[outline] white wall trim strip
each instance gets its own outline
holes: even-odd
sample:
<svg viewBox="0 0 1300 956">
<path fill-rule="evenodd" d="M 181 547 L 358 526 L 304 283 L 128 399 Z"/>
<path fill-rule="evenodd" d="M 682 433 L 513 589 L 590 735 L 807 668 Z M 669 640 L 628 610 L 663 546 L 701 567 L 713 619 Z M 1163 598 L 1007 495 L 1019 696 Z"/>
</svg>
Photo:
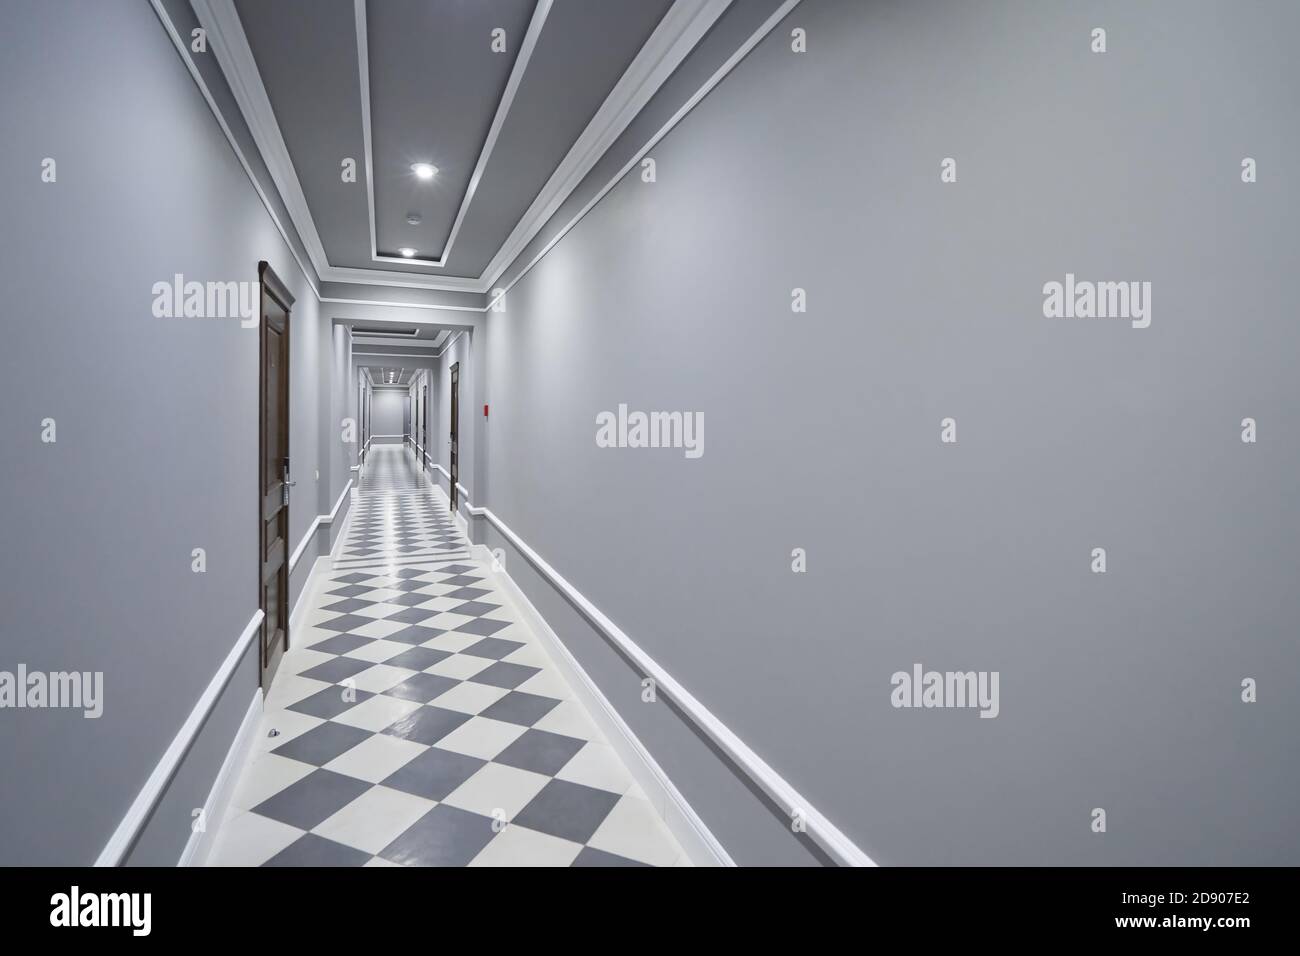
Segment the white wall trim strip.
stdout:
<svg viewBox="0 0 1300 956">
<path fill-rule="evenodd" d="M 664 822 L 695 865 L 732 866 L 736 864 L 604 694 L 517 584 L 483 544 L 475 544 L 470 552 L 491 571 L 530 628 L 541 638 L 556 665 L 642 789 Z"/>
<path fill-rule="evenodd" d="M 157 806 L 251 644 L 259 633 L 265 612 L 258 608 L 201 695 L 172 741 L 166 749 L 97 859 L 94 866 L 116 866 L 122 863 L 133 847 L 148 820 Z"/>
<path fill-rule="evenodd" d="M 802 814 L 808 836 L 837 863 L 848 866 L 875 866 L 874 861 L 816 809 L 781 776 L 638 645 L 487 507 L 470 507 L 471 516 L 485 518 L 576 608 L 646 675 L 655 681 L 658 691 L 672 699 L 686 716 L 711 740 L 787 815 Z"/>
<path fill-rule="evenodd" d="M 486 277 L 497 277 L 514 262 L 601 158 L 730 5 L 733 0 L 676 0 L 626 70 L 481 274 L 485 292 L 490 285 Z"/>
<path fill-rule="evenodd" d="M 328 515 L 317 515 L 313 520 L 291 556 L 289 562 L 289 570 L 291 574 L 321 526 L 331 524 L 334 520 L 353 483 L 350 477 L 345 485 L 332 510 Z"/>
<path fill-rule="evenodd" d="M 200 867 L 204 865 L 214 845 L 217 832 L 233 797 L 236 784 L 256 739 L 255 735 L 263 714 L 263 695 L 259 686 L 254 692 L 249 706 L 203 806 L 204 829 L 192 832 L 177 864 L 180 867 Z"/>
</svg>

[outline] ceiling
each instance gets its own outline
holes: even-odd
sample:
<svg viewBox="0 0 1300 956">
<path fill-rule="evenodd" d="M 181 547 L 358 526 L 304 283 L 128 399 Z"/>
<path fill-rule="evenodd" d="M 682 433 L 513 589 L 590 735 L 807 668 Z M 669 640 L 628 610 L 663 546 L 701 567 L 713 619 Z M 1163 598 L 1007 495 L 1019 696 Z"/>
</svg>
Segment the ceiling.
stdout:
<svg viewBox="0 0 1300 956">
<path fill-rule="evenodd" d="M 371 380 L 375 386 L 391 385 L 395 387 L 410 386 L 415 370 L 394 366 L 365 365 L 360 367 L 366 369 L 370 376 Z"/>
<path fill-rule="evenodd" d="M 492 265 L 554 198 L 557 204 L 599 157 L 586 155 L 631 122 L 634 112 L 667 76 L 648 73 L 656 65 L 685 55 L 686 19 L 701 19 L 706 0 L 336 0 L 191 0 L 201 20 L 222 38 L 213 47 L 321 277 L 343 279 L 342 270 L 373 270 L 372 274 L 425 279 L 429 288 L 478 288 Z M 415 162 L 438 167 L 432 180 L 420 180 L 411 170 Z M 355 160 L 356 182 L 343 182 L 343 160 Z M 505 52 L 492 50 L 495 30 L 504 30 Z M 412 258 L 401 256 L 403 246 L 416 250 Z"/>
</svg>

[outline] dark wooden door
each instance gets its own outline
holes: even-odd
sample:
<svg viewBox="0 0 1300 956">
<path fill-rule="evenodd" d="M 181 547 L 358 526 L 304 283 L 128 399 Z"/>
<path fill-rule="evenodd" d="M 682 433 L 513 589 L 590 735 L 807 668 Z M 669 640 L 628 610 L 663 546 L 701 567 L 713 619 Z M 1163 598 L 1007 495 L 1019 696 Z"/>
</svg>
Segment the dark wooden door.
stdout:
<svg viewBox="0 0 1300 956">
<path fill-rule="evenodd" d="M 458 508 L 458 463 L 459 443 L 458 439 L 459 385 L 459 363 L 454 363 L 451 368 L 450 391 L 450 507 L 454 514 Z"/>
<path fill-rule="evenodd" d="M 259 582 L 260 606 L 264 613 L 260 647 L 260 671 L 262 688 L 268 689 L 287 645 L 288 625 L 289 492 L 292 484 L 289 472 L 289 319 L 293 298 L 265 261 L 258 266 L 261 285 L 260 370 L 259 538 Z"/>
</svg>

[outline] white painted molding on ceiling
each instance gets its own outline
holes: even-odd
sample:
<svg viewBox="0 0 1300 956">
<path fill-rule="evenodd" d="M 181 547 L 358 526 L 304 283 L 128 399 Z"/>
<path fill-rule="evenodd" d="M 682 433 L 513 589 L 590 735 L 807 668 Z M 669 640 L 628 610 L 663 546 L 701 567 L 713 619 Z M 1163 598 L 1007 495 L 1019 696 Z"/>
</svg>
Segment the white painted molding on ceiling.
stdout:
<svg viewBox="0 0 1300 956">
<path fill-rule="evenodd" d="M 491 285 L 486 276 L 504 271 L 540 230 L 578 184 L 733 0 L 676 0 L 493 259 L 478 278 L 441 276 L 435 279 L 413 273 L 331 266 L 315 226 L 232 0 L 193 0 L 194 10 L 213 39 L 213 50 L 252 134 L 321 281 L 382 285 L 445 291 L 487 292 Z M 370 136 L 368 58 L 365 30 L 365 0 L 354 0 L 356 21 L 372 257 L 375 262 L 443 268 L 455 231 L 439 261 L 420 261 L 378 256 L 374 217 L 372 154 Z M 492 129 L 499 132 L 552 2 L 543 0 L 538 5 L 514 68 Z M 452 229 L 457 230 L 478 183 L 473 178 Z M 496 138 L 490 135 L 474 175 L 480 177 Z"/>
<path fill-rule="evenodd" d="M 497 291 L 484 308 L 490 309 L 496 301 L 506 294 L 606 196 L 670 132 L 731 72 L 767 34 L 799 4 L 800 0 L 786 0 L 719 68 L 673 115 L 597 194 L 590 199 L 561 230 L 556 233 L 504 288 Z M 491 287 L 502 275 L 499 271 L 487 285 Z"/>
<path fill-rule="evenodd" d="M 678 0 L 667 12 L 586 127 L 480 276 L 485 292 L 522 252 L 669 77 L 731 4 L 732 0 Z"/>
<path fill-rule="evenodd" d="M 213 113 L 292 255 L 302 270 L 318 300 L 323 303 L 423 310 L 432 312 L 455 311 L 486 313 L 498 299 L 522 280 L 541 259 L 644 158 L 647 153 L 656 145 L 783 19 L 797 6 L 800 0 L 786 0 L 720 67 L 609 182 L 513 277 L 504 289 L 496 290 L 491 287 L 515 261 L 498 254 L 493 261 L 500 257 L 502 263 L 493 275 L 489 270 L 477 279 L 454 277 L 442 277 L 435 281 L 421 281 L 418 275 L 387 271 L 326 266 L 316 268 L 316 274 L 322 281 L 413 288 L 435 291 L 455 291 L 479 293 L 498 292 L 493 298 L 481 306 L 441 305 L 323 297 L 306 266 L 298 256 L 286 230 L 264 192 L 202 78 L 189 58 L 187 46 L 181 39 L 160 1 L 150 1 Z M 660 86 L 693 47 L 687 45 L 689 37 L 698 25 L 695 20 L 690 20 L 691 31 L 686 30 L 662 57 L 662 64 L 656 67 L 644 88 L 623 92 L 628 95 L 644 96 L 646 102 L 659 87 L 651 85 L 662 71 L 667 73 L 657 81 Z M 732 0 L 678 0 L 661 23 L 661 27 L 675 15 L 678 7 L 695 10 L 703 16 L 719 17 Z M 547 220 L 543 219 L 527 230 L 528 236 L 520 245 L 520 252 L 544 226 Z M 605 112 L 611 94 L 591 122 L 595 123 Z M 194 2 L 229 3 L 233 0 L 194 0 Z M 657 30 L 646 44 L 647 49 L 661 31 Z M 557 209 L 567 197 L 567 193 L 554 204 Z M 576 175 L 578 183 L 590 169 Z M 629 71 L 633 69 L 641 57 L 639 53 Z M 591 166 L 600 158 L 597 154 L 591 161 Z M 721 6 L 713 13 L 712 4 Z M 587 136 L 585 130 L 578 143 Z M 570 159 L 567 155 L 561 166 Z"/>
<path fill-rule="evenodd" d="M 190 713 L 164 752 L 95 862 L 95 866 L 118 866 L 124 862 L 179 769 L 251 644 L 260 632 L 264 612 L 258 608 L 196 702 Z"/>
<path fill-rule="evenodd" d="M 316 298 L 320 301 L 320 291 L 313 279 L 312 273 L 301 260 L 285 227 L 258 180 L 214 99 L 205 81 L 190 58 L 187 43 L 181 38 L 161 0 L 150 0 L 151 5 L 172 42 L 245 172 L 263 205 L 293 258 L 299 267 Z"/>
<path fill-rule="evenodd" d="M 654 680 L 658 691 L 673 701 L 682 713 L 701 731 L 788 816 L 802 815 L 808 836 L 837 863 L 847 866 L 875 866 L 874 861 L 807 801 L 794 787 L 761 758 L 719 719 L 487 507 L 468 507 L 471 516 L 486 519 L 513 547 L 644 675 Z"/>
<path fill-rule="evenodd" d="M 306 549 L 316 534 L 320 527 L 332 524 L 335 519 L 342 504 L 352 487 L 353 482 L 350 478 L 345 484 L 331 512 L 327 515 L 316 515 L 289 560 L 289 571 L 292 573 Z"/>
<path fill-rule="evenodd" d="M 380 255 L 378 251 L 373 172 L 366 0 L 354 0 L 358 65 L 367 186 L 371 257 L 372 261 L 444 269 L 457 236 L 513 102 L 554 0 L 538 0 L 515 60 L 486 138 L 444 247 L 437 258 L 420 259 Z"/>
</svg>

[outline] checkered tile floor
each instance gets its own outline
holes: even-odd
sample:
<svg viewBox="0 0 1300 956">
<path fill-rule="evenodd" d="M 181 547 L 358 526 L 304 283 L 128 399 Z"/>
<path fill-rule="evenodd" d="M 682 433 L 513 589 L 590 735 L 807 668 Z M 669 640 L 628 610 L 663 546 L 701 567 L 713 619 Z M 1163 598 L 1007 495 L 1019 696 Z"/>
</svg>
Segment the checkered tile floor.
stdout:
<svg viewBox="0 0 1300 956">
<path fill-rule="evenodd" d="M 214 865 L 690 865 L 680 849 L 488 571 L 468 556 L 468 546 L 449 516 L 445 498 L 407 479 L 419 475 L 411 455 L 399 446 L 379 446 L 367 462 L 343 551 L 279 669 L 267 698 L 264 723 L 208 862 Z"/>
</svg>

